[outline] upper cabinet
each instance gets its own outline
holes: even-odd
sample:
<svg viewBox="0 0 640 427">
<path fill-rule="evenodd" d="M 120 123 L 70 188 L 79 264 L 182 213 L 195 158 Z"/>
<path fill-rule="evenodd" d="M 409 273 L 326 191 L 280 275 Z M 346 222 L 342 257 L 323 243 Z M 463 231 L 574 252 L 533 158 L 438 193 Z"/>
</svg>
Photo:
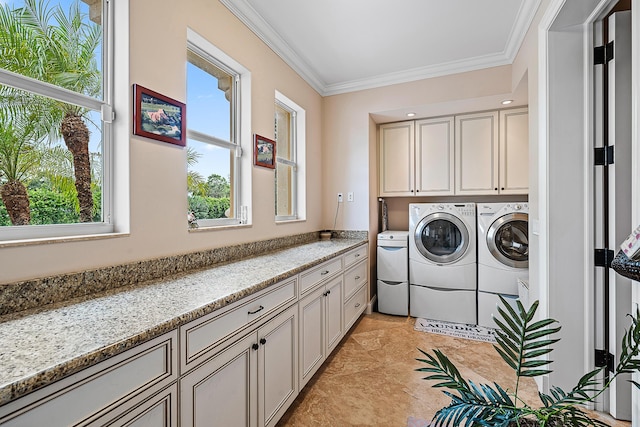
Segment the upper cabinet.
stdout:
<svg viewBox="0 0 640 427">
<path fill-rule="evenodd" d="M 407 122 L 393 123 L 380 126 L 380 169 L 379 173 L 380 177 L 379 192 L 381 196 L 409 196 L 414 194 L 414 166 L 415 162 L 414 131 L 414 121 Z"/>
<path fill-rule="evenodd" d="M 384 197 L 395 196 L 479 195 L 514 194 L 528 194 L 528 108 L 512 109 L 387 124 L 380 126 L 380 172 L 379 195 Z"/>
<path fill-rule="evenodd" d="M 498 194 L 498 179 L 499 175 L 498 164 L 499 159 L 498 148 L 498 112 L 486 112 L 456 116 L 455 120 L 456 126 L 455 142 L 456 158 L 456 195 Z"/>
<path fill-rule="evenodd" d="M 428 196 L 433 195 L 454 195 L 454 120 L 451 116 L 442 118 L 421 120 L 416 122 L 416 139 L 415 143 L 416 151 L 415 175 L 416 185 L 416 195 Z"/>
<path fill-rule="evenodd" d="M 500 149 L 499 172 L 500 194 L 527 194 L 529 189 L 528 183 L 529 169 L 529 156 L 528 151 L 529 147 L 528 110 L 527 108 L 516 109 L 500 111 Z"/>
<path fill-rule="evenodd" d="M 454 177 L 453 173 L 454 161 L 453 117 L 440 118 L 380 125 L 380 196 L 411 196 L 450 195 L 454 194 Z"/>
</svg>

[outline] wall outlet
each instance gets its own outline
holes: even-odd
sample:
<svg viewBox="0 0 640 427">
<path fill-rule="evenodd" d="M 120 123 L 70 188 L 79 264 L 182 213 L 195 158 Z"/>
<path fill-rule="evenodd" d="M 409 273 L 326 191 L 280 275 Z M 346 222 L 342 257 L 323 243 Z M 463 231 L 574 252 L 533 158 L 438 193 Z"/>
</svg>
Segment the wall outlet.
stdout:
<svg viewBox="0 0 640 427">
<path fill-rule="evenodd" d="M 338 201 L 338 203 L 342 203 L 343 201 L 343 193 L 338 193 L 337 195 Z"/>
<path fill-rule="evenodd" d="M 347 197 L 347 201 L 349 202 L 353 202 L 354 200 L 354 193 L 352 192 L 348 192 Z"/>
</svg>

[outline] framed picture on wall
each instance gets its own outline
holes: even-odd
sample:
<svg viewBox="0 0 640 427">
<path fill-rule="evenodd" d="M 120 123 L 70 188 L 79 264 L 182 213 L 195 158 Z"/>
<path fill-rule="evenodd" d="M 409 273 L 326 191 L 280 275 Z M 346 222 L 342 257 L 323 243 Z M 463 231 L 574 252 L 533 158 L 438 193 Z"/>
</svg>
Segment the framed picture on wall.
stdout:
<svg viewBox="0 0 640 427">
<path fill-rule="evenodd" d="M 275 141 L 261 136 L 257 134 L 254 134 L 254 165 L 268 168 L 275 169 L 276 149 L 276 143 Z"/>
<path fill-rule="evenodd" d="M 134 115 L 133 134 L 181 146 L 186 146 L 186 105 L 182 103 L 134 83 Z"/>
</svg>

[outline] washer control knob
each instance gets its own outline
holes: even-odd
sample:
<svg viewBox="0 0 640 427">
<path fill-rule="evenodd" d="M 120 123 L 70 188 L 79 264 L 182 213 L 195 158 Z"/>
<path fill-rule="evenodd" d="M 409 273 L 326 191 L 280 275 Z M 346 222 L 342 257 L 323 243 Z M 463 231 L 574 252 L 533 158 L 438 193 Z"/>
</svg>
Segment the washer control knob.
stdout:
<svg viewBox="0 0 640 427">
<path fill-rule="evenodd" d="M 521 210 L 522 208 L 523 207 L 519 204 L 515 204 L 513 208 L 516 210 Z"/>
<path fill-rule="evenodd" d="M 439 209 L 441 210 L 444 209 L 444 205 L 439 205 L 438 208 Z"/>
</svg>

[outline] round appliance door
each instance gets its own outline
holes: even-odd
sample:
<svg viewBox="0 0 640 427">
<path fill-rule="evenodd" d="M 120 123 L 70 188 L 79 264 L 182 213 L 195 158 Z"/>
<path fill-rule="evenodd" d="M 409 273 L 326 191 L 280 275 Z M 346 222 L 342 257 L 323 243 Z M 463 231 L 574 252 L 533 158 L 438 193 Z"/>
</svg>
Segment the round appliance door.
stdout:
<svg viewBox="0 0 640 427">
<path fill-rule="evenodd" d="M 507 266 L 515 268 L 528 268 L 529 243 L 528 238 L 528 214 L 524 213 L 510 213 L 499 218 L 491 224 L 487 232 L 487 243 L 490 253 L 501 263 Z"/>
<path fill-rule="evenodd" d="M 465 254 L 469 245 L 469 231 L 462 221 L 457 217 L 451 214 L 444 212 L 437 212 L 429 215 L 422 219 L 416 226 L 414 236 L 415 242 L 418 250 L 425 258 L 436 263 L 443 264 L 453 263 Z"/>
</svg>

